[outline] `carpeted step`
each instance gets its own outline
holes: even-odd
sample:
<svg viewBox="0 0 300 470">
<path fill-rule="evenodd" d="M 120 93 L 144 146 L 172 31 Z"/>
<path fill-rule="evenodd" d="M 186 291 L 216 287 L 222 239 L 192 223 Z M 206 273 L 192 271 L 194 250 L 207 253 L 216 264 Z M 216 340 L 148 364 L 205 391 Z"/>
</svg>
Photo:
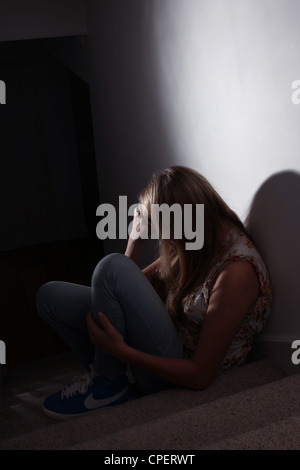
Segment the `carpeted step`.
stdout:
<svg viewBox="0 0 300 470">
<path fill-rule="evenodd" d="M 253 389 L 247 390 L 172 414 L 161 418 L 110 434 L 105 437 L 99 437 L 92 440 L 78 443 L 68 448 L 75 450 L 140 450 L 198 450 L 218 441 L 222 441 L 229 438 L 237 440 L 247 433 L 263 432 L 260 428 L 268 427 L 270 433 L 272 429 L 279 429 L 282 422 L 300 415 L 300 402 L 299 398 L 300 382 L 300 373 Z M 262 444 L 266 449 L 268 446 L 268 438 Z M 297 426 L 299 431 L 298 421 Z"/>
<path fill-rule="evenodd" d="M 85 371 L 72 353 L 63 353 L 19 366 L 11 370 L 5 378 L 4 388 L 2 391 L 0 405 L 0 440 L 27 433 L 53 424 L 53 421 L 46 417 L 41 411 L 41 404 L 45 396 L 56 391 L 61 387 L 72 380 L 74 376 Z"/>
<path fill-rule="evenodd" d="M 260 428 L 253 431 L 247 432 L 236 437 L 220 441 L 203 448 L 201 450 L 300 450 L 300 415 L 275 422 Z"/>
<path fill-rule="evenodd" d="M 44 397 L 60 388 L 64 383 L 68 383 L 76 370 L 71 370 L 76 365 L 69 360 L 66 365 L 58 361 L 56 366 L 48 363 L 45 371 L 42 360 L 24 375 L 16 378 L 11 377 L 7 384 L 6 399 L 0 410 L 0 449 L 63 449 L 82 442 L 95 439 L 101 439 L 119 432 L 123 429 L 125 433 L 132 428 L 145 425 L 146 429 L 153 420 L 164 420 L 177 413 L 245 391 L 282 379 L 285 375 L 278 367 L 268 360 L 257 361 L 219 375 L 208 389 L 200 392 L 182 389 L 173 389 L 137 399 L 119 406 L 104 409 L 92 414 L 74 419 L 67 422 L 56 422 L 42 414 L 41 407 Z M 60 374 L 53 375 L 56 368 Z"/>
</svg>

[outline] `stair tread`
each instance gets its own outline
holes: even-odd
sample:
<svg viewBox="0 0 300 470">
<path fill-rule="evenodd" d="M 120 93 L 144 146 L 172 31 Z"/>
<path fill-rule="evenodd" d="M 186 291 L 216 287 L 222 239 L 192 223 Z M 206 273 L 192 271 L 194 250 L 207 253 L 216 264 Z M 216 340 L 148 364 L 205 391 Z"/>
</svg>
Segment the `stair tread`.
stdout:
<svg viewBox="0 0 300 470">
<path fill-rule="evenodd" d="M 112 435 L 122 429 L 128 429 L 151 422 L 155 420 L 166 419 L 170 416 L 182 411 L 216 401 L 225 397 L 269 383 L 284 378 L 285 374 L 268 359 L 254 362 L 219 375 L 208 389 L 200 392 L 182 389 L 173 389 L 137 399 L 122 405 L 103 409 L 96 413 L 76 418 L 68 422 L 55 422 L 41 413 L 41 405 L 45 396 L 55 391 L 64 384 L 68 382 L 69 376 L 74 375 L 74 370 L 66 373 L 73 361 L 69 361 L 68 367 L 58 364 L 58 375 L 53 375 L 54 367 L 49 367 L 45 373 L 37 376 L 33 376 L 30 380 L 24 376 L 22 380 L 11 379 L 6 401 L 0 410 L 0 449 L 46 448 L 66 448 L 75 444 L 95 437 L 95 428 L 97 437 L 101 438 L 108 435 Z M 35 370 L 39 371 L 42 367 L 42 361 Z"/>
<path fill-rule="evenodd" d="M 226 439 L 201 448 L 201 450 L 300 450 L 300 414 L 286 419 L 271 423 L 258 429 L 247 432 L 233 438 Z"/>
<path fill-rule="evenodd" d="M 280 422 L 287 421 L 299 415 L 300 411 L 299 391 L 300 385 L 300 373 L 286 378 L 223 398 L 178 412 L 174 414 L 132 427 L 130 429 L 122 430 L 108 436 L 74 444 L 67 449 L 74 450 L 173 450 L 198 450 L 218 441 L 224 441 L 227 437 L 237 440 L 246 433 L 257 433 L 262 428 L 269 426 L 269 438 L 273 428 L 283 430 L 284 426 Z M 298 430 L 299 432 L 299 422 L 297 421 Z M 267 446 L 267 438 L 264 445 Z"/>
</svg>

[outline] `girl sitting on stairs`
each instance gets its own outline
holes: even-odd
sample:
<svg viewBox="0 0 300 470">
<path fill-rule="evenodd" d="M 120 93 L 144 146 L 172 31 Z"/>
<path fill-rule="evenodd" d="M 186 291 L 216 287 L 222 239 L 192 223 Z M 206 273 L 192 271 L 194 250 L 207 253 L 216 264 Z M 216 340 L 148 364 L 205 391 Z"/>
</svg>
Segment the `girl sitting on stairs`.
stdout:
<svg viewBox="0 0 300 470">
<path fill-rule="evenodd" d="M 119 404 L 131 399 L 131 390 L 127 372 L 129 368 L 139 390 L 144 394 L 156 392 L 173 386 L 177 386 L 200 390 L 208 387 L 218 372 L 245 363 L 255 336 L 264 327 L 270 311 L 271 297 L 270 280 L 263 259 L 248 236 L 243 224 L 204 177 L 190 168 L 174 166 L 155 175 L 140 195 L 140 210 L 135 211 L 133 227 L 124 255 L 116 253 L 104 257 L 95 268 L 90 287 L 63 282 L 49 282 L 40 288 L 37 295 L 37 304 L 40 315 L 71 347 L 89 373 L 45 399 L 42 410 L 50 417 L 64 419 L 96 411 L 103 407 Z M 141 232 L 144 220 L 151 215 L 151 208 L 156 204 L 179 205 L 183 211 L 186 204 L 192 205 L 203 204 L 205 212 L 204 243 L 201 249 L 187 250 L 185 233 L 181 238 L 177 237 L 174 219 L 170 218 L 170 238 L 163 237 L 161 220 L 146 220 L 156 227 L 159 237 L 159 257 L 142 271 L 138 266 L 141 250 L 145 242 Z M 203 230 L 203 226 L 198 228 L 195 209 L 192 224 L 194 231 Z"/>
</svg>

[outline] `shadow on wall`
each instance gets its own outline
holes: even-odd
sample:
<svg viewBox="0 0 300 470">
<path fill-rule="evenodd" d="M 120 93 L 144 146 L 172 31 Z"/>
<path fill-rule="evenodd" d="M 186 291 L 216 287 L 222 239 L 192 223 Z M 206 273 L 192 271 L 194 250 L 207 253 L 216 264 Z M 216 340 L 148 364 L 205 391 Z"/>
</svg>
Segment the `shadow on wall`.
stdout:
<svg viewBox="0 0 300 470">
<path fill-rule="evenodd" d="M 299 246 L 300 234 L 300 219 L 299 215 L 300 195 L 300 173 L 293 171 L 285 171 L 273 175 L 262 184 L 254 198 L 245 224 L 257 247 L 260 251 L 267 265 L 271 279 L 273 295 L 273 300 L 271 316 L 266 326 L 258 337 L 256 349 L 263 353 L 272 356 L 288 372 L 295 368 L 291 362 L 291 344 L 293 340 L 300 339 L 300 316 L 299 312 L 300 298 L 299 280 L 300 276 L 300 250 Z M 264 349 L 260 346 L 264 344 Z"/>
<path fill-rule="evenodd" d="M 91 91 L 91 101 L 93 109 L 93 117 L 100 196 L 101 203 L 109 203 L 118 208 L 120 195 L 128 196 L 128 206 L 136 202 L 138 193 L 148 182 L 154 172 L 174 164 L 175 154 L 173 143 L 168 131 L 169 123 L 162 103 L 160 85 L 157 75 L 155 24 L 152 2 L 138 1 L 134 0 L 130 2 L 88 1 L 88 40 L 89 80 Z M 118 239 L 103 240 L 105 253 L 124 252 L 127 241 Z M 154 260 L 151 250 L 144 249 L 142 254 L 141 267 Z"/>
</svg>

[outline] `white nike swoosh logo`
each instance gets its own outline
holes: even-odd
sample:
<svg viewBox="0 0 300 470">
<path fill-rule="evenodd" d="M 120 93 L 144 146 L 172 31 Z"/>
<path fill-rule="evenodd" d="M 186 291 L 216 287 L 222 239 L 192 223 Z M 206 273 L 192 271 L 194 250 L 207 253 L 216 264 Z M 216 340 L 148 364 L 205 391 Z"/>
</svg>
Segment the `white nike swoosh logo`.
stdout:
<svg viewBox="0 0 300 470">
<path fill-rule="evenodd" d="M 119 393 L 111 397 L 104 399 L 94 399 L 93 394 L 92 392 L 85 400 L 84 403 L 85 407 L 89 409 L 93 409 L 106 406 L 117 400 L 123 396 L 127 391 L 129 387 L 127 387 Z"/>
</svg>

